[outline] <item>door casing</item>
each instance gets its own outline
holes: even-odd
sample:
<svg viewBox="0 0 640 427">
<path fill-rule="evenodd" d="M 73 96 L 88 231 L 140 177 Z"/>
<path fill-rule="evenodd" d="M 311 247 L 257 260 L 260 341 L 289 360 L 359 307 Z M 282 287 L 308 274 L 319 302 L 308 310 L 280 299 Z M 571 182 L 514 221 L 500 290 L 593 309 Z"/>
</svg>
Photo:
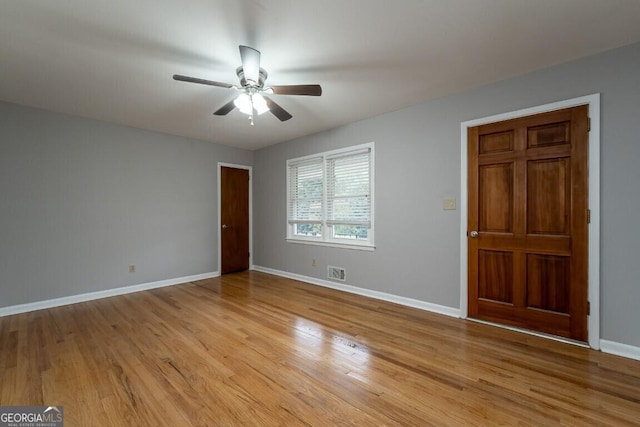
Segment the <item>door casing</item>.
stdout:
<svg viewBox="0 0 640 427">
<path fill-rule="evenodd" d="M 221 212 L 222 207 L 221 204 L 221 173 L 222 167 L 226 167 L 240 169 L 248 170 L 249 178 L 249 269 L 253 270 L 253 211 L 252 207 L 253 203 L 252 198 L 252 166 L 225 163 L 219 162 L 217 168 L 217 182 L 218 204 L 217 214 L 218 220 L 218 229 L 217 227 L 218 235 L 218 260 L 217 258 L 218 273 L 221 273 L 222 263 L 222 236 L 221 229 L 222 231 Z"/>
<path fill-rule="evenodd" d="M 590 303 L 590 314 L 588 318 L 588 332 L 589 346 L 594 349 L 600 349 L 600 196 L 600 93 L 581 97 L 552 103 L 483 118 L 467 121 L 461 123 L 461 163 L 460 220 L 460 313 L 461 317 L 466 319 L 468 315 L 468 247 L 467 226 L 468 212 L 467 199 L 468 195 L 467 180 L 467 152 L 468 128 L 490 123 L 588 104 L 590 121 L 588 163 L 588 186 L 589 190 L 588 199 L 588 207 L 592 218 L 588 226 L 589 239 L 588 246 L 588 299 Z"/>
</svg>

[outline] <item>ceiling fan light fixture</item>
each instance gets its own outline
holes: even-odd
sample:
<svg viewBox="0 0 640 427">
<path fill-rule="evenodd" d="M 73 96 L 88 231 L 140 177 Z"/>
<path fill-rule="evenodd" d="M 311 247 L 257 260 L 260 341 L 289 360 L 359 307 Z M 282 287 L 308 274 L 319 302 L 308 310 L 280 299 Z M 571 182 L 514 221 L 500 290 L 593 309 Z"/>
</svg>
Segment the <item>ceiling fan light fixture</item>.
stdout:
<svg viewBox="0 0 640 427">
<path fill-rule="evenodd" d="M 248 115 L 253 115 L 253 106 L 251 98 L 247 93 L 242 93 L 234 100 L 234 104 L 239 110 L 241 112 Z"/>
<path fill-rule="evenodd" d="M 257 93 L 252 96 L 253 109 L 254 108 L 258 114 L 259 115 L 260 115 L 268 111 L 269 111 L 269 107 L 267 105 L 266 101 L 262 95 L 258 93 Z"/>
<path fill-rule="evenodd" d="M 252 116 L 255 110 L 259 116 L 260 115 L 270 110 L 263 96 L 258 93 L 242 93 L 233 101 L 235 106 L 238 108 L 240 112 L 247 115 Z"/>
</svg>

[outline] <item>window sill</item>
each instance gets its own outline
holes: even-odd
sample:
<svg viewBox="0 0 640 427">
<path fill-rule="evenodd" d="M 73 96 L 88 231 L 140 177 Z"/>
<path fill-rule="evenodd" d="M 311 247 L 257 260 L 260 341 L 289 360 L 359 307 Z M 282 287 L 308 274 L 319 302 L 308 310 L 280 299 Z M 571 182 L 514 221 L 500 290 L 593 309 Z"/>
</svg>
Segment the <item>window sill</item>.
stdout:
<svg viewBox="0 0 640 427">
<path fill-rule="evenodd" d="M 372 245 L 348 244 L 334 242 L 318 241 L 286 238 L 286 242 L 290 243 L 310 245 L 330 247 L 355 250 L 368 251 L 375 251 L 376 247 Z"/>
</svg>

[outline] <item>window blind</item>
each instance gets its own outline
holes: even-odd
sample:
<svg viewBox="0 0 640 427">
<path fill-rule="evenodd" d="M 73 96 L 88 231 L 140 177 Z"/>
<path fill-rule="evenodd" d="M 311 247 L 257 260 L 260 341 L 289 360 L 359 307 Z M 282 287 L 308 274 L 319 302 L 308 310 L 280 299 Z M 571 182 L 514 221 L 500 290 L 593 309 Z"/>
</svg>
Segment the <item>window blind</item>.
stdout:
<svg viewBox="0 0 640 427">
<path fill-rule="evenodd" d="M 336 224 L 371 227 L 371 202 L 370 175 L 371 153 L 370 149 L 349 153 L 345 153 L 335 157 L 327 157 L 327 224 Z"/>
<path fill-rule="evenodd" d="M 320 157 L 298 162 L 292 163 L 288 165 L 288 187 L 289 191 L 288 222 L 292 224 L 319 223 L 323 220 L 322 206 L 323 200 L 323 159 Z"/>
</svg>

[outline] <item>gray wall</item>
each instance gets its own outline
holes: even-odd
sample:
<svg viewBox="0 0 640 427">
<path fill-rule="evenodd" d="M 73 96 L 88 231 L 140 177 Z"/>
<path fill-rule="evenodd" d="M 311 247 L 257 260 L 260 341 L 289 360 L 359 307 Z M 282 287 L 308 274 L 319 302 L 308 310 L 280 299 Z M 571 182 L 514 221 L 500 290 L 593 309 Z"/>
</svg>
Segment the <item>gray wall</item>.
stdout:
<svg viewBox="0 0 640 427">
<path fill-rule="evenodd" d="M 602 93 L 601 269 L 602 339 L 640 347 L 640 311 L 636 309 L 640 296 L 640 232 L 635 224 L 640 205 L 640 133 L 635 129 L 640 113 L 640 43 L 345 126 L 341 128 L 252 152 L 13 105 L 0 102 L 0 307 L 161 280 L 217 271 L 217 161 L 254 166 L 254 264 L 323 279 L 328 264 L 346 267 L 349 284 L 455 308 L 459 307 L 459 211 L 442 211 L 441 204 L 443 197 L 460 197 L 460 122 L 598 92 Z M 285 243 L 285 160 L 294 157 L 372 141 L 376 142 L 376 252 L 369 252 Z M 128 264 L 137 264 L 137 273 L 127 273 Z M 314 257 L 318 267 L 310 266 Z"/>
<path fill-rule="evenodd" d="M 459 250 L 459 211 L 442 211 L 442 199 L 448 196 L 460 197 L 460 122 L 595 93 L 602 93 L 601 164 L 601 338 L 640 347 L 640 278 L 640 230 L 636 225 L 640 204 L 640 144 L 637 127 L 640 116 L 640 43 L 588 58 L 561 65 L 355 123 L 333 130 L 259 150 L 254 155 L 254 263 L 259 266 L 325 279 L 327 264 L 346 267 L 348 284 L 459 309 Z M 289 158 L 371 141 L 376 142 L 376 252 L 369 252 L 285 243 L 285 161 Z M 318 266 L 312 267 L 311 258 L 317 258 Z"/>
<path fill-rule="evenodd" d="M 0 307 L 8 306 L 144 283 L 217 271 L 217 161 L 251 165 L 253 153 L 200 141 L 187 139 L 4 103 L 0 103 Z M 137 266 L 137 273 L 128 273 L 129 263 Z"/>
</svg>

